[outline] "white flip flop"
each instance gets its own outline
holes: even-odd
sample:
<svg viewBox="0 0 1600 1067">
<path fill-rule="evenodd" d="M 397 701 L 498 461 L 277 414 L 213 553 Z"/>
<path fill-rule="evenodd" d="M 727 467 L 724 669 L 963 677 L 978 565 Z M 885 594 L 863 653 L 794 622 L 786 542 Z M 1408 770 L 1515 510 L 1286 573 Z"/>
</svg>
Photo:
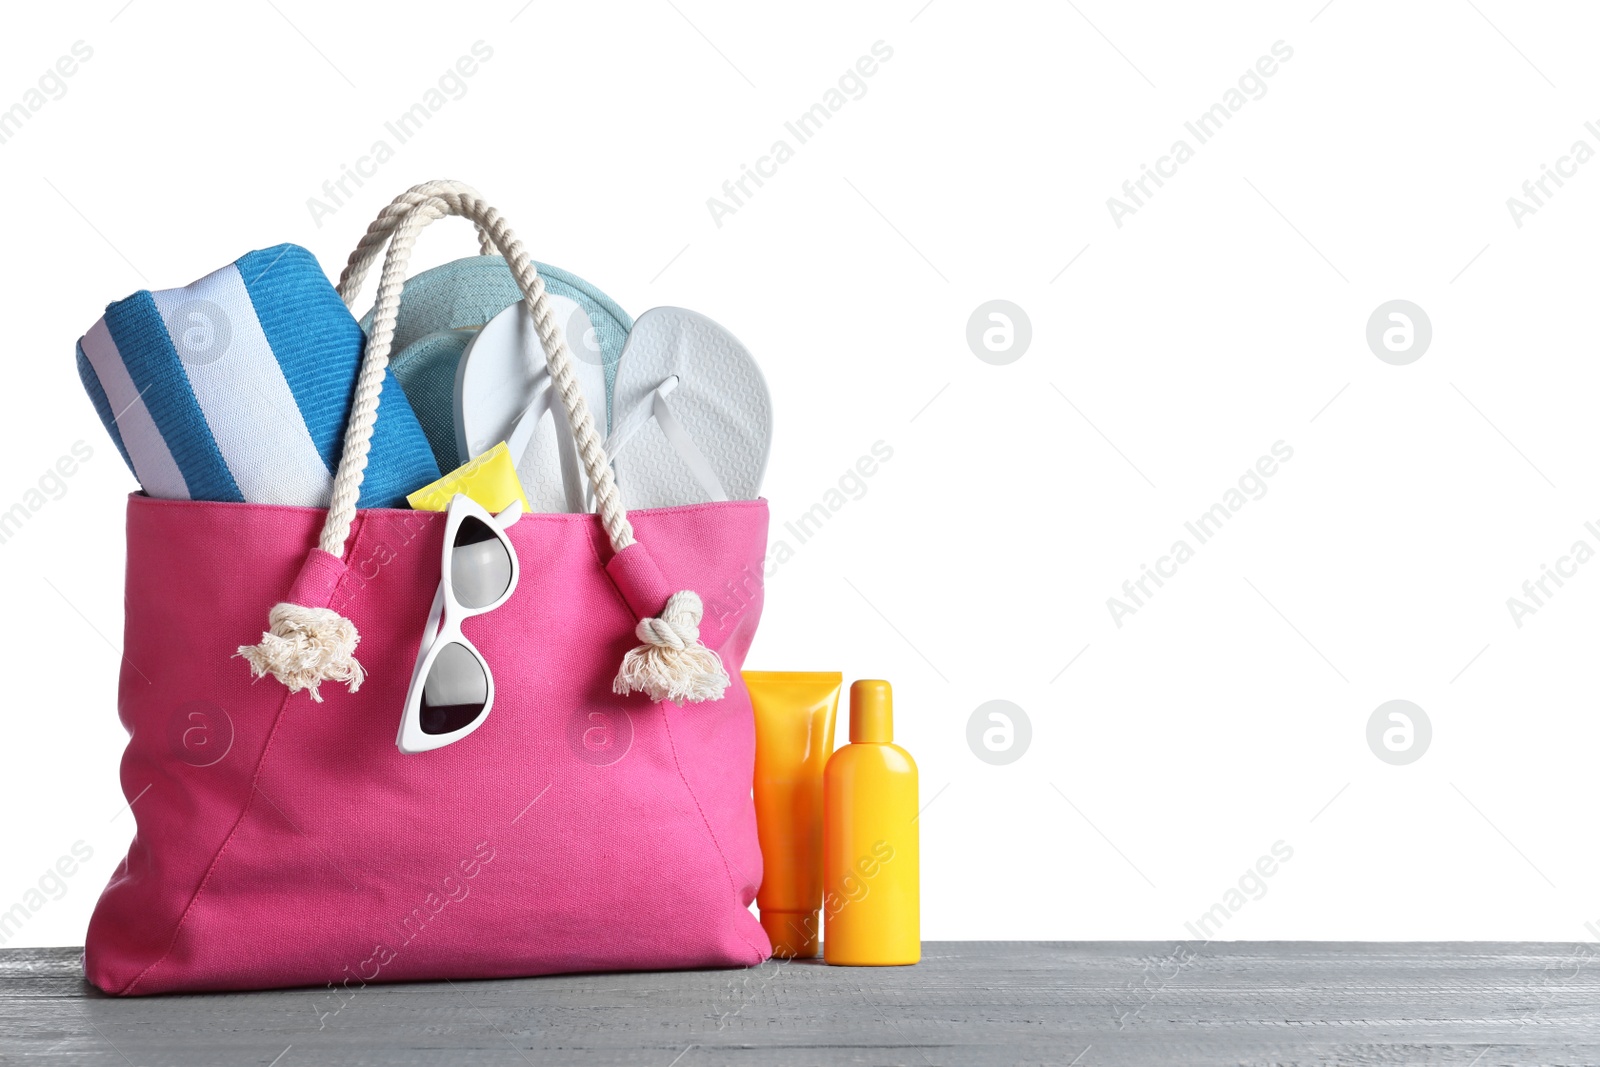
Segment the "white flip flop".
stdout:
<svg viewBox="0 0 1600 1067">
<path fill-rule="evenodd" d="M 772 415 L 770 396 L 762 374 L 744 345 L 707 317 L 681 308 L 663 307 L 643 312 L 634 323 L 619 361 L 614 388 L 612 429 L 606 443 L 627 508 L 665 507 L 711 501 L 755 499 L 759 493 L 770 450 Z"/>
<path fill-rule="evenodd" d="M 496 315 L 478 332 L 459 362 L 454 393 L 455 423 L 461 456 L 478 456 L 503 440 L 507 442 L 531 511 L 538 513 L 586 511 L 587 485 L 563 408 L 553 394 L 545 356 L 530 315 L 520 301 Z M 574 356 L 573 365 L 599 432 L 606 432 L 608 407 L 605 373 L 592 322 L 582 306 L 565 296 L 546 293 Z"/>
</svg>

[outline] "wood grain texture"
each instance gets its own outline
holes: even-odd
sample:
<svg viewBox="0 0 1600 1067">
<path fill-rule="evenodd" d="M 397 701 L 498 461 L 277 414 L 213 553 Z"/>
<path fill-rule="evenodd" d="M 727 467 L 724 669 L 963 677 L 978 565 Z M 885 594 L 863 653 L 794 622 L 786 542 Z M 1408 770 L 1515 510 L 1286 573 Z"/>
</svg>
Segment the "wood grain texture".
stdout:
<svg viewBox="0 0 1600 1067">
<path fill-rule="evenodd" d="M 985 1065 L 1402 1065 L 1600 1064 L 1600 960 L 1591 946 L 1487 943 L 947 943 L 926 943 L 923 963 L 913 968 L 857 969 L 774 962 L 746 971 L 581 975 L 519 980 L 370 986 L 341 1001 L 326 990 L 112 999 L 83 983 L 76 949 L 0 950 L 0 1062 L 79 1067 L 405 1065 L 727 1067 L 750 1064 L 978 1067 Z"/>
</svg>

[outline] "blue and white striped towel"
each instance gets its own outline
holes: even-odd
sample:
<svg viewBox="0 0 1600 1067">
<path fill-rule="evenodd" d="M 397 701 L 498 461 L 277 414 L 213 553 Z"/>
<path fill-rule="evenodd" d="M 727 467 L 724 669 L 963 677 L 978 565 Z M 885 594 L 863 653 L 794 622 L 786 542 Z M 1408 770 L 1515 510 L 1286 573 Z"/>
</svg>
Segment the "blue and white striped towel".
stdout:
<svg viewBox="0 0 1600 1067">
<path fill-rule="evenodd" d="M 364 344 L 364 334 L 309 251 L 291 243 L 255 252 L 185 288 L 158 292 L 142 291 L 114 304 L 77 344 L 77 364 L 85 388 L 124 459 L 149 495 L 161 498 L 327 507 Z M 441 476 L 429 445 L 401 387 L 389 372 L 380 397 L 380 409 L 361 491 L 361 506 L 405 507 L 404 496 Z"/>
</svg>

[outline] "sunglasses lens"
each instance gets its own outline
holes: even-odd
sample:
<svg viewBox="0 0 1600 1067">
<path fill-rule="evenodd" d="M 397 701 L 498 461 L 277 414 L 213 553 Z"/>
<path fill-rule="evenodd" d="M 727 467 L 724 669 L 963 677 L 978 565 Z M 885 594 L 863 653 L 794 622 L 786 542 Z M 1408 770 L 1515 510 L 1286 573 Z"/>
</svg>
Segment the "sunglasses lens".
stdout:
<svg viewBox="0 0 1600 1067">
<path fill-rule="evenodd" d="M 469 515 L 462 521 L 457 530 L 451 555 L 451 581 L 458 603 L 469 609 L 482 608 L 499 600 L 510 586 L 512 573 L 512 560 L 505 542 L 480 519 Z"/>
<path fill-rule="evenodd" d="M 425 681 L 421 704 L 420 722 L 423 733 L 433 735 L 453 733 L 468 726 L 483 714 L 488 700 L 488 679 L 485 668 L 478 656 L 463 644 L 452 641 L 441 648 Z"/>
</svg>

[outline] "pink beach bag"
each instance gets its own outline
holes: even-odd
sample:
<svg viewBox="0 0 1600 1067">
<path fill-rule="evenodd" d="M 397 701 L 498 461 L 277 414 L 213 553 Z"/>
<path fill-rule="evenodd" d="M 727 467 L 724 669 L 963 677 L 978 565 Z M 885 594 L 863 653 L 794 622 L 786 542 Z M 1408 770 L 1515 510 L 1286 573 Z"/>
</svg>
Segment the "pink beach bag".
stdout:
<svg viewBox="0 0 1600 1067">
<path fill-rule="evenodd" d="M 739 672 L 759 619 L 768 512 L 763 500 L 624 512 L 536 270 L 502 218 L 468 187 L 442 181 L 417 187 L 384 210 L 353 255 L 338 288 L 348 305 L 387 242 L 378 306 L 329 510 L 129 497 L 126 626 L 118 710 L 130 737 L 120 779 L 138 826 L 134 842 L 94 909 L 83 960 L 89 981 L 112 995 L 330 985 L 330 1012 L 367 982 L 536 975 L 555 972 L 748 966 L 767 958 L 771 945 L 749 910 L 762 874 L 750 788 L 754 754 L 752 711 Z M 444 514 L 355 507 L 407 260 L 419 229 L 447 213 L 474 221 L 484 250 L 499 249 L 518 276 L 597 498 L 597 514 L 527 514 L 508 529 L 520 563 L 521 581 L 506 605 L 462 624 L 494 674 L 495 704 L 480 728 L 453 745 L 410 756 L 394 742 L 420 637 L 438 582 Z M 658 614 L 677 590 L 696 590 L 706 604 L 699 639 L 720 656 L 731 682 L 722 698 L 681 705 L 613 694 L 612 681 L 642 619 Z M 324 683 L 320 703 L 268 676 L 256 682 L 235 649 L 255 639 L 286 592 L 295 603 L 327 607 L 355 625 L 365 678 L 357 691 Z"/>
</svg>

